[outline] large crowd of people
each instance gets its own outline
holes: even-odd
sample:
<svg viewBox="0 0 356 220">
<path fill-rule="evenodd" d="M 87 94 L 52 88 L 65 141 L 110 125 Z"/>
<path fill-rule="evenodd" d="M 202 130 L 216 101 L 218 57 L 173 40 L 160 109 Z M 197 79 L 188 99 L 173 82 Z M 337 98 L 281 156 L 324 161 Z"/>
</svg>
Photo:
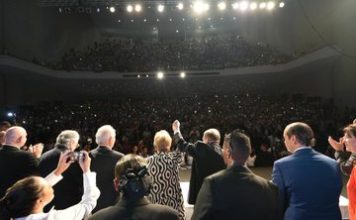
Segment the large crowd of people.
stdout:
<svg viewBox="0 0 356 220">
<path fill-rule="evenodd" d="M 66 52 L 58 62 L 44 63 L 36 59 L 32 60 L 37 64 L 42 64 L 54 69 L 72 71 L 98 71 L 139 72 L 156 71 L 160 69 L 167 71 L 219 69 L 265 65 L 272 65 L 285 63 L 291 60 L 293 56 L 284 54 L 270 47 L 266 44 L 262 42 L 254 43 L 250 43 L 238 35 L 221 35 L 219 36 L 209 36 L 199 39 L 187 39 L 179 41 L 164 41 L 121 39 L 106 39 L 102 41 L 96 42 L 86 48 L 73 48 Z"/>
</svg>

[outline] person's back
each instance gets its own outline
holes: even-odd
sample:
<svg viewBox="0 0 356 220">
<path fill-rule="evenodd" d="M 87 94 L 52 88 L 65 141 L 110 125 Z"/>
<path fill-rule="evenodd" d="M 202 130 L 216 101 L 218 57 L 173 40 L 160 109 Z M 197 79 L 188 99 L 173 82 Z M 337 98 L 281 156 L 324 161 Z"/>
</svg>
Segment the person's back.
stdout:
<svg viewBox="0 0 356 220">
<path fill-rule="evenodd" d="M 117 196 L 115 191 L 113 187 L 114 171 L 115 166 L 119 159 L 123 157 L 123 154 L 103 147 L 98 147 L 90 152 L 92 160 L 91 166 L 92 170 L 97 173 L 97 185 L 101 192 L 101 195 L 97 202 L 97 206 L 93 211 L 94 214 L 98 210 L 105 208 L 114 204 L 116 200 Z"/>
<path fill-rule="evenodd" d="M 6 190 L 17 181 L 25 177 L 32 175 L 39 175 L 38 170 L 38 161 L 31 153 L 20 150 L 20 148 L 26 143 L 27 137 L 27 133 L 25 129 L 21 127 L 15 126 L 10 128 L 6 131 L 5 138 L 5 144 L 0 149 L 0 198 L 4 195 Z"/>
<path fill-rule="evenodd" d="M 143 158 L 137 155 L 129 154 L 121 158 L 115 167 L 115 177 L 113 186 L 118 193 L 119 199 L 116 205 L 100 210 L 93 214 L 88 220 L 103 220 L 101 219 L 110 220 L 118 219 L 143 220 L 178 220 L 179 216 L 177 211 L 169 207 L 151 203 L 146 197 L 152 185 L 151 178 L 148 173 L 147 168 L 147 161 Z"/>
<path fill-rule="evenodd" d="M 121 159 L 124 155 L 120 153 L 113 150 L 112 149 L 115 143 L 116 137 L 116 132 L 114 128 L 110 125 L 105 125 L 100 127 L 97 131 L 95 136 L 98 147 L 94 149 L 89 153 L 92 159 L 91 166 L 92 170 L 97 173 L 97 185 L 101 192 L 101 195 L 97 202 L 97 205 L 93 211 L 94 214 L 98 210 L 102 209 L 115 204 L 117 196 L 115 191 L 113 187 L 114 171 L 116 163 Z"/>
<path fill-rule="evenodd" d="M 284 131 L 285 144 L 288 150 L 293 154 L 279 160 L 275 161 L 272 176 L 273 182 L 279 187 L 280 203 L 283 209 L 285 219 L 302 220 L 306 219 L 321 220 L 326 220 L 341 219 L 341 213 L 338 205 L 339 201 L 339 197 L 342 187 L 342 179 L 340 169 L 336 161 L 313 150 L 310 146 L 312 145 L 314 134 L 309 125 L 299 122 L 288 124 Z"/>
<path fill-rule="evenodd" d="M 83 193 L 83 189 L 82 172 L 80 167 L 78 163 L 74 162 L 63 175 L 64 179 L 53 187 L 56 195 L 53 201 L 46 207 L 45 206 L 45 211 L 49 211 L 54 205 L 56 209 L 64 209 L 80 202 Z M 48 151 L 41 156 L 40 161 L 39 167 L 42 178 L 43 177 L 47 176 L 57 165 L 61 152 L 69 151 L 73 153 L 73 152 L 78 146 L 79 135 L 76 131 L 70 130 L 63 130 L 57 137 L 56 143 L 54 148 Z"/>
<path fill-rule="evenodd" d="M 293 219 L 321 219 L 325 220 L 330 219 L 340 219 L 340 212 L 338 202 L 342 187 L 342 180 L 338 165 L 336 161 L 317 152 L 310 148 L 311 149 L 303 149 L 296 152 L 292 155 L 275 162 L 275 169 L 279 169 L 280 173 L 284 180 L 284 185 L 286 197 L 289 198 L 288 206 L 285 209 L 285 219 L 291 219 L 287 216 L 293 216 Z"/>
<path fill-rule="evenodd" d="M 177 217 L 178 213 L 175 210 L 167 206 L 157 204 L 153 204 L 149 202 L 146 198 L 142 198 L 142 199 L 133 204 L 131 204 L 125 201 L 121 201 L 114 206 L 109 207 L 101 210 L 95 213 L 89 220 L 115 220 L 119 219 L 142 220 L 176 220 L 179 218 Z"/>
</svg>

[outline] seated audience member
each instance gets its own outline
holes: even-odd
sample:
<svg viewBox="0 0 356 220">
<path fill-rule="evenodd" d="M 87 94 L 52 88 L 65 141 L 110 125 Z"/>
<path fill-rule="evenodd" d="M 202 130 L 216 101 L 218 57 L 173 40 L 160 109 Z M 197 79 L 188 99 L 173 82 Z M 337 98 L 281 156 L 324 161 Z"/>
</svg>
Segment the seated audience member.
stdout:
<svg viewBox="0 0 356 220">
<path fill-rule="evenodd" d="M 41 177 L 31 176 L 18 181 L 6 191 L 5 196 L 0 201 L 1 220 L 8 220 L 12 219 L 17 220 L 47 220 L 51 219 L 56 220 L 66 219 L 75 220 L 80 220 L 88 216 L 96 204 L 96 201 L 100 194 L 100 192 L 96 186 L 96 174 L 90 171 L 90 158 L 86 152 L 81 152 L 82 156 L 79 161 L 80 166 L 83 171 L 84 192 L 82 199 L 79 203 L 64 210 L 58 210 L 52 209 L 47 213 L 42 212 L 44 208 L 55 196 L 52 186 L 63 178 L 61 174 L 70 167 L 71 161 L 67 159 L 72 155 L 68 154 L 62 153 L 59 160 L 57 168 L 50 174 L 45 179 Z"/>
<path fill-rule="evenodd" d="M 25 177 L 39 174 L 38 167 L 38 160 L 31 153 L 20 150 L 21 147 L 24 146 L 27 140 L 27 133 L 25 129 L 21 127 L 17 126 L 13 126 L 7 130 L 5 136 L 4 145 L 0 149 L 0 198 L 5 194 L 6 189 L 12 185 L 17 181 Z M 54 166 L 51 171 L 55 168 Z"/>
<path fill-rule="evenodd" d="M 147 164 L 145 159 L 137 155 L 129 154 L 120 159 L 120 161 L 116 164 L 115 171 L 114 187 L 120 194 L 120 200 L 116 205 L 100 210 L 90 217 L 89 220 L 115 220 L 119 219 L 142 220 L 179 220 L 178 212 L 169 207 L 157 204 L 153 204 L 144 196 L 148 194 L 151 187 L 151 179 L 147 171 Z"/>
<path fill-rule="evenodd" d="M 64 177 L 62 181 L 61 181 L 53 187 L 55 192 L 56 196 L 53 200 L 44 210 L 48 212 L 53 205 L 57 209 L 64 209 L 80 202 L 83 190 L 82 172 L 78 163 L 73 163 L 69 168 L 63 175 Z M 77 131 L 71 130 L 64 130 L 57 136 L 55 146 L 54 148 L 48 151 L 41 156 L 39 165 L 39 169 L 42 177 L 47 176 L 56 166 L 59 158 L 62 152 L 69 151 L 74 157 L 74 150 L 78 147 L 79 135 Z M 79 159 L 73 157 L 71 159 Z"/>
<path fill-rule="evenodd" d="M 265 179 L 254 174 L 251 170 L 247 168 L 246 163 L 251 151 L 251 146 L 249 137 L 235 129 L 235 131 L 225 137 L 223 146 L 225 155 L 232 159 L 232 165 L 224 170 L 218 172 L 205 178 L 204 182 L 200 190 L 194 209 L 192 220 L 234 220 L 238 219 L 249 220 L 278 220 L 280 217 L 278 203 L 278 190 L 277 186 Z"/>
<path fill-rule="evenodd" d="M 310 126 L 301 122 L 290 123 L 285 129 L 283 134 L 285 145 L 288 150 L 292 154 L 279 160 L 275 161 L 272 174 L 272 180 L 279 188 L 280 203 L 284 214 L 284 219 L 305 220 L 305 219 L 322 220 L 328 220 L 341 219 L 341 213 L 339 207 L 339 198 L 342 187 L 342 178 L 340 168 L 336 161 L 313 150 L 311 146 L 314 138 L 314 133 Z"/>
<path fill-rule="evenodd" d="M 97 173 L 97 183 L 98 187 L 101 192 L 101 195 L 97 202 L 97 206 L 93 211 L 94 214 L 98 210 L 105 208 L 109 206 L 114 205 L 117 197 L 114 189 L 112 186 L 112 182 L 114 178 L 114 169 L 116 164 L 124 155 L 118 152 L 112 150 L 116 140 L 116 131 L 112 126 L 108 125 L 104 125 L 97 130 L 96 137 L 96 142 L 99 146 L 90 152 L 91 159 L 92 157 L 91 168 L 92 170 Z"/>
<path fill-rule="evenodd" d="M 219 144 L 220 142 L 220 134 L 218 130 L 214 129 L 209 129 L 204 132 L 203 137 L 203 141 L 197 141 L 195 144 L 187 142 L 184 140 L 180 131 L 180 122 L 177 120 L 175 120 L 172 125 L 172 129 L 174 133 L 174 140 L 176 145 L 180 151 L 186 152 L 193 157 L 193 161 L 190 182 L 189 189 L 188 202 L 191 204 L 195 204 L 197 196 L 203 182 L 204 178 L 216 172 L 226 168 L 223 157 L 221 148 Z"/>
<path fill-rule="evenodd" d="M 185 218 L 184 205 L 184 201 L 180 185 L 179 172 L 180 165 L 182 162 L 182 154 L 177 148 L 174 152 L 170 150 L 172 141 L 172 139 L 167 131 L 161 130 L 155 134 L 154 138 L 154 142 L 155 154 L 148 158 L 148 171 L 153 180 L 152 187 L 150 193 L 148 197 L 152 203 L 158 203 L 156 204 L 166 205 L 171 207 L 179 212 L 179 219 L 184 220 Z"/>
</svg>

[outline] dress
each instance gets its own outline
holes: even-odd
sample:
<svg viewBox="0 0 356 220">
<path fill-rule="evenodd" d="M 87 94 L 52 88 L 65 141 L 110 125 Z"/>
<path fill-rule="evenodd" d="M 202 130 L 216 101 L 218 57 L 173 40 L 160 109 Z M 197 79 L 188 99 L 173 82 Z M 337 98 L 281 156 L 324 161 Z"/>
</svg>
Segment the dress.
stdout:
<svg viewBox="0 0 356 220">
<path fill-rule="evenodd" d="M 179 217 L 181 220 L 185 219 L 184 202 L 182 192 L 180 185 L 179 176 L 179 168 L 182 161 L 182 153 L 178 150 L 171 152 L 160 152 L 148 158 L 148 171 L 153 180 L 152 187 L 148 196 L 151 202 L 171 207 L 179 212 Z"/>
<path fill-rule="evenodd" d="M 352 220 L 356 220 L 356 169 L 352 169 L 351 175 L 347 184 L 347 190 L 349 202 L 349 208 L 348 206 L 349 212 L 349 219 Z"/>
</svg>

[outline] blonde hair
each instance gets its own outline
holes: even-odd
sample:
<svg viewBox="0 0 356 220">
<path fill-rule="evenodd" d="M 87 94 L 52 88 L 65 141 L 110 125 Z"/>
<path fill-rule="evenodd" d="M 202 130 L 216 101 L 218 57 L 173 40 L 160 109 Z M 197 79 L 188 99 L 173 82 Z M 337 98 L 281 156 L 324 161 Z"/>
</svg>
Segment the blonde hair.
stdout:
<svg viewBox="0 0 356 220">
<path fill-rule="evenodd" d="M 169 134 L 166 130 L 161 130 L 155 133 L 154 140 L 153 144 L 156 150 L 159 151 L 169 151 L 171 146 L 172 140 L 172 139 Z"/>
<path fill-rule="evenodd" d="M 221 139 L 220 133 L 217 129 L 213 128 L 206 130 L 203 135 L 203 139 L 204 137 L 208 139 L 208 143 L 215 143 L 219 144 L 220 142 L 220 137 Z"/>
</svg>

